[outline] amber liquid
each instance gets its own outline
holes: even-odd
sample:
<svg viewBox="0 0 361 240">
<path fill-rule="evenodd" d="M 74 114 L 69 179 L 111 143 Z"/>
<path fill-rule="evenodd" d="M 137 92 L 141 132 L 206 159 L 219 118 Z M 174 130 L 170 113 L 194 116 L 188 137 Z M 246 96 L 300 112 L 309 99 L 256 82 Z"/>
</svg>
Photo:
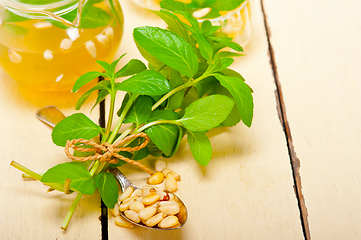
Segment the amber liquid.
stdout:
<svg viewBox="0 0 361 240">
<path fill-rule="evenodd" d="M 102 71 L 102 68 L 95 61 L 100 60 L 109 62 L 113 60 L 115 54 L 121 40 L 123 24 L 122 16 L 116 17 L 114 14 L 108 25 L 101 27 L 89 29 L 79 29 L 79 37 L 73 41 L 70 48 L 64 50 L 60 48 L 62 40 L 70 38 L 66 30 L 50 24 L 46 20 L 36 19 L 32 19 L 20 22 L 8 23 L 0 23 L 0 65 L 9 76 L 18 82 L 23 86 L 33 89 L 51 91 L 70 91 L 78 78 L 83 74 L 90 71 Z M 86 45 L 91 40 L 94 44 L 96 54 L 90 53 Z M 100 35 L 108 36 L 106 45 L 96 38 Z M 17 33 L 15 29 L 25 29 L 26 31 Z M 44 54 L 46 50 L 51 51 L 51 56 Z M 112 11 L 104 6 L 104 10 Z M 45 21 L 45 27 L 40 27 Z"/>
</svg>

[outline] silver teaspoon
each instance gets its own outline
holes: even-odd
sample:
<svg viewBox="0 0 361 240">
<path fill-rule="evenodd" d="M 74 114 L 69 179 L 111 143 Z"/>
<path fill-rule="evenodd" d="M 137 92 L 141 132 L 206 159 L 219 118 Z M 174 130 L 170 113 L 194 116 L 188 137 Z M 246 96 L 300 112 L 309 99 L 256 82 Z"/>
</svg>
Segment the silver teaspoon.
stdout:
<svg viewBox="0 0 361 240">
<path fill-rule="evenodd" d="M 36 116 L 39 120 L 51 127 L 54 128 L 56 124 L 66 117 L 57 107 L 53 106 L 47 106 L 37 111 Z M 187 220 L 188 216 L 188 212 L 186 207 L 183 201 L 174 193 L 169 193 L 174 195 L 174 199 L 180 206 L 180 211 L 178 214 L 178 218 L 180 225 L 174 228 L 167 228 L 149 227 L 140 223 L 135 222 L 126 217 L 124 213 L 120 211 L 121 216 L 127 220 L 135 225 L 146 228 L 150 229 L 159 230 L 174 230 L 183 227 Z M 117 168 L 112 168 L 108 167 L 108 171 L 114 175 L 120 186 L 123 193 L 128 187 L 132 186 L 134 190 L 137 189 L 141 189 L 133 184 L 132 182 L 128 180 L 122 172 Z"/>
</svg>

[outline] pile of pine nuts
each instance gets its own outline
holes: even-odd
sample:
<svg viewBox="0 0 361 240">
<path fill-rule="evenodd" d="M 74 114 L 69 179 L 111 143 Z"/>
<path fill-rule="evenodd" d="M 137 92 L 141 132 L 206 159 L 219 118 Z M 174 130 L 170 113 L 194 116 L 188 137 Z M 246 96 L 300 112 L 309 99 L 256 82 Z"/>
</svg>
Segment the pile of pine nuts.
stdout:
<svg viewBox="0 0 361 240">
<path fill-rule="evenodd" d="M 121 212 L 129 219 L 134 222 L 140 224 L 150 227 L 166 229 L 178 228 L 186 220 L 187 216 L 186 208 L 183 204 L 173 193 L 177 191 L 178 187 L 177 181 L 181 180 L 180 175 L 173 171 L 167 168 L 165 162 L 158 159 L 155 163 L 156 172 L 147 180 L 147 185 L 142 186 L 142 189 L 138 188 L 135 189 L 131 186 L 127 188 L 124 192 L 119 195 L 118 202 L 113 209 L 109 209 L 115 218 L 115 222 L 118 226 L 131 228 L 135 225 L 122 217 L 120 213 Z"/>
</svg>

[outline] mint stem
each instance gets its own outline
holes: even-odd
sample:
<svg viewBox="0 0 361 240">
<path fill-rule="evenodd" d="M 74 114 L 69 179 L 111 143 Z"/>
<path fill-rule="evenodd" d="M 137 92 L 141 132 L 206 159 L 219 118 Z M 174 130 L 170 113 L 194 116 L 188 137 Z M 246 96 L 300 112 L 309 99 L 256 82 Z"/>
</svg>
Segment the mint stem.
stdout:
<svg viewBox="0 0 361 240">
<path fill-rule="evenodd" d="M 73 202 L 69 210 L 68 211 L 66 216 L 61 227 L 64 231 L 66 231 L 70 221 L 80 200 L 81 199 L 83 194 L 78 192 L 78 193 Z"/>
<path fill-rule="evenodd" d="M 109 138 L 108 137 L 107 142 L 111 144 L 114 140 L 122 124 L 124 119 L 126 116 L 132 105 L 139 95 L 137 94 L 132 94 L 125 107 L 123 110 L 113 131 Z"/>
<path fill-rule="evenodd" d="M 114 109 L 116 93 L 114 90 L 115 89 L 112 89 L 111 96 L 110 108 L 109 113 L 107 125 L 106 129 L 105 136 L 103 139 L 103 142 L 105 142 L 109 135 L 110 135 L 112 123 L 113 118 L 114 114 Z"/>
</svg>

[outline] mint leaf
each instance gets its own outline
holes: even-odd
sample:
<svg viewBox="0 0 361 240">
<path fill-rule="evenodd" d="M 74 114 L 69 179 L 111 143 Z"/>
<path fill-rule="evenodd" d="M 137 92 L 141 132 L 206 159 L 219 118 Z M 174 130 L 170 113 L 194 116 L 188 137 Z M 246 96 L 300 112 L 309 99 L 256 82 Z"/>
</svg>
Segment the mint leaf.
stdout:
<svg viewBox="0 0 361 240">
<path fill-rule="evenodd" d="M 184 90 L 180 90 L 171 96 L 168 100 L 166 109 L 169 110 L 174 110 L 178 109 L 181 105 L 184 98 Z M 173 69 L 170 69 L 169 80 L 170 85 L 171 89 L 173 89 L 183 84 L 183 80 L 179 72 Z"/>
<path fill-rule="evenodd" d="M 196 161 L 200 164 L 204 166 L 207 166 L 212 156 L 212 147 L 210 142 L 207 136 L 202 132 L 195 132 L 187 131 L 187 140 L 193 156 Z"/>
<path fill-rule="evenodd" d="M 91 175 L 87 169 L 82 163 L 78 162 L 69 162 L 65 163 L 59 164 L 47 170 L 43 175 L 40 182 L 47 183 L 57 183 L 64 184 L 66 179 L 71 179 L 70 187 L 74 188 L 75 190 L 80 192 L 84 194 L 90 195 L 94 193 L 96 189 L 95 184 Z"/>
<path fill-rule="evenodd" d="M 238 80 L 240 78 L 227 76 L 217 73 L 216 72 L 215 77 L 220 81 L 221 85 L 228 89 L 228 90 L 232 95 L 235 101 L 237 106 L 243 122 L 246 126 L 250 127 L 252 123 L 253 115 L 253 99 L 251 90 L 247 84 L 243 81 Z"/>
<path fill-rule="evenodd" d="M 87 116 L 82 113 L 76 113 L 69 116 L 64 119 L 57 124 L 54 128 L 52 132 L 52 139 L 54 143 L 58 146 L 65 146 L 67 140 L 71 140 L 81 138 L 90 139 L 96 136 L 100 133 L 102 129 L 91 120 Z"/>
<path fill-rule="evenodd" d="M 168 26 L 168 30 L 169 30 L 180 36 L 189 42 L 188 39 L 189 35 L 187 30 L 183 24 L 183 23 L 177 16 L 172 13 L 168 11 L 162 10 L 158 11 L 154 11 L 155 15 L 156 14 L 166 22 Z"/>
<path fill-rule="evenodd" d="M 96 85 L 81 96 L 76 104 L 75 109 L 78 110 L 79 110 L 86 100 L 88 99 L 92 92 L 96 91 L 97 90 L 107 90 L 108 94 L 110 90 L 110 81 L 104 80 L 102 81 L 101 81 Z"/>
<path fill-rule="evenodd" d="M 123 122 L 126 123 L 135 123 L 139 126 L 140 124 L 144 123 L 149 120 L 149 119 L 152 115 L 152 110 L 151 110 L 153 103 L 154 105 L 154 101 L 151 97 L 147 96 L 139 96 L 136 101 L 132 106 Z"/>
<path fill-rule="evenodd" d="M 143 62 L 139 60 L 135 59 L 131 59 L 128 63 L 115 74 L 115 78 L 130 76 L 138 73 L 143 71 L 147 69 L 147 68 Z"/>
<path fill-rule="evenodd" d="M 170 89 L 168 81 L 165 77 L 158 72 L 153 70 L 145 70 L 116 85 L 115 89 L 142 95 L 161 95 L 167 93 Z"/>
<path fill-rule="evenodd" d="M 77 91 L 86 84 L 90 82 L 96 78 L 103 75 L 103 73 L 95 71 L 91 71 L 93 72 L 89 72 L 79 77 L 76 81 L 73 87 L 72 93 Z"/>
<path fill-rule="evenodd" d="M 150 127 L 145 130 L 145 132 L 151 140 L 166 156 L 170 156 L 173 152 L 173 150 L 177 143 L 178 142 L 179 130 L 177 126 L 172 124 L 159 124 Z M 172 111 L 164 110 L 155 111 L 150 121 L 162 120 L 166 119 L 167 120 L 174 120 L 179 118 L 178 114 Z"/>
<path fill-rule="evenodd" d="M 106 172 L 102 172 L 94 178 L 95 184 L 98 189 L 102 199 L 105 204 L 108 208 L 113 209 L 118 199 L 118 186 L 117 181 L 114 176 L 110 173 Z"/>
<path fill-rule="evenodd" d="M 234 50 L 243 52 L 243 48 L 237 43 L 232 41 L 231 39 L 226 37 L 222 37 L 208 36 L 208 38 L 218 43 L 220 43 L 224 45 L 233 49 Z"/>
<path fill-rule="evenodd" d="M 223 95 L 212 95 L 199 99 L 188 106 L 185 110 L 185 114 L 182 118 L 177 121 L 182 123 L 184 127 L 191 131 L 197 132 L 200 131 L 205 131 L 210 129 L 216 127 L 225 120 L 231 111 L 234 105 L 233 99 Z"/>
<path fill-rule="evenodd" d="M 192 46 L 181 37 L 167 30 L 155 27 L 140 27 L 134 29 L 133 36 L 136 43 L 160 61 L 172 68 L 178 71 L 182 74 L 189 77 L 193 77 L 196 73 L 198 69 L 198 60 L 197 56 L 194 52 Z"/>
<path fill-rule="evenodd" d="M 84 29 L 88 29 L 101 27 L 109 24 L 110 22 L 110 15 L 104 10 L 100 8 L 89 5 L 86 4 L 83 9 L 81 19 L 80 25 L 79 27 Z"/>
<path fill-rule="evenodd" d="M 217 10 L 218 11 L 228 11 L 233 10 L 240 6 L 245 0 L 221 0 L 215 1 L 216 2 L 211 5 L 212 8 Z"/>
</svg>

